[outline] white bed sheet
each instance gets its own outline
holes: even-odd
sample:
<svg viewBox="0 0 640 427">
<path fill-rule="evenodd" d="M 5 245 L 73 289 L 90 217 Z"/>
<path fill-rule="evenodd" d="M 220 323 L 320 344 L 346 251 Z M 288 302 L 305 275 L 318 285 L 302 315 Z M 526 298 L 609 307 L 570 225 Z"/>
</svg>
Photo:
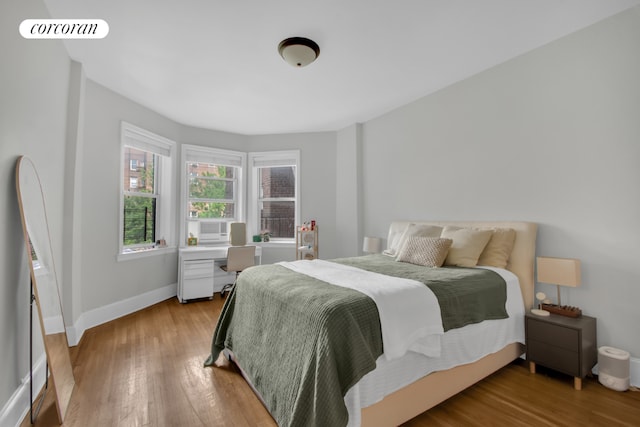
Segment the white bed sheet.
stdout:
<svg viewBox="0 0 640 427">
<path fill-rule="evenodd" d="M 283 267 L 337 286 L 353 289 L 366 295 L 376 304 L 380 320 L 381 333 L 384 344 L 384 355 L 387 360 L 403 357 L 410 350 L 432 357 L 440 357 L 440 340 L 444 333 L 439 303 L 434 293 L 422 283 L 415 280 L 390 276 L 324 260 L 316 259 L 277 263 Z"/>
<path fill-rule="evenodd" d="M 346 393 L 345 403 L 349 412 L 349 427 L 358 427 L 361 423 L 361 409 L 382 400 L 385 396 L 433 372 L 449 369 L 455 366 L 474 362 L 489 354 L 493 353 L 514 342 L 524 343 L 524 317 L 525 309 L 518 279 L 514 274 L 507 270 L 489 267 L 477 267 L 493 270 L 502 276 L 507 284 L 507 301 L 505 306 L 509 317 L 506 319 L 490 320 L 447 331 L 441 338 L 441 356 L 437 358 L 428 357 L 411 351 L 401 358 L 389 361 L 382 356 L 378 359 L 376 369 L 366 375 Z"/>
</svg>

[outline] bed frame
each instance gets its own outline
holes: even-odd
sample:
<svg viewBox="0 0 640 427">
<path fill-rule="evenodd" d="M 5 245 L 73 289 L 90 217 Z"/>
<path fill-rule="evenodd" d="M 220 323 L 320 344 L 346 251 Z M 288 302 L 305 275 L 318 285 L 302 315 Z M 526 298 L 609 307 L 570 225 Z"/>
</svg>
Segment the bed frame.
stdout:
<svg viewBox="0 0 640 427">
<path fill-rule="evenodd" d="M 387 396 L 382 400 L 361 410 L 361 427 L 382 427 L 397 426 L 424 412 L 481 380 L 524 354 L 524 346 L 519 343 L 512 343 L 495 353 L 486 356 L 476 362 L 432 373 Z M 389 242 L 394 234 L 402 233 L 408 224 L 428 224 L 432 225 L 489 228 L 494 227 L 515 229 L 516 233 L 515 243 L 507 268 L 518 277 L 523 297 L 525 309 L 531 309 L 534 301 L 534 265 L 537 224 L 528 222 L 479 222 L 475 221 L 455 222 L 431 221 L 396 221 L 391 224 L 389 231 Z M 243 376 L 260 400 L 264 403 L 259 393 L 252 385 L 233 353 L 225 349 L 224 353 L 228 360 L 236 364 Z"/>
<path fill-rule="evenodd" d="M 432 373 L 389 395 L 375 404 L 362 409 L 362 427 L 386 427 L 399 425 L 424 412 L 479 381 L 518 358 L 524 351 L 524 346 L 518 343 L 513 343 L 496 352 L 485 357 L 476 362 Z M 537 224 L 528 222 L 478 222 L 408 221 L 398 221 L 392 223 L 389 230 L 389 241 L 395 233 L 401 233 L 409 223 L 445 226 L 476 227 L 487 228 L 491 227 L 510 228 L 516 230 L 516 241 L 507 268 L 519 278 L 525 309 L 532 308 L 534 300 L 534 265 Z"/>
</svg>

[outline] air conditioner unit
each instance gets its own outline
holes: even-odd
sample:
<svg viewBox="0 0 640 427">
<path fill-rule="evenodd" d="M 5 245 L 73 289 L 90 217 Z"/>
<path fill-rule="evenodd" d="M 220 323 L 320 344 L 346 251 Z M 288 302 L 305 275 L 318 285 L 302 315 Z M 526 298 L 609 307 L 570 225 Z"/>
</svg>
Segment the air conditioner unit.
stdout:
<svg viewBox="0 0 640 427">
<path fill-rule="evenodd" d="M 228 223 L 219 221 L 199 221 L 199 244 L 205 244 L 220 243 L 228 241 Z"/>
</svg>

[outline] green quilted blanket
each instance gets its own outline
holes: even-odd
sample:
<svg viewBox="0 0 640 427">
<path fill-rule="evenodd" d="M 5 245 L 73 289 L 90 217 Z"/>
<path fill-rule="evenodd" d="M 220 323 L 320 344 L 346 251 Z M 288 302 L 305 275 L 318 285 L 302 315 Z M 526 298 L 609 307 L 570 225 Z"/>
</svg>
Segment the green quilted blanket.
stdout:
<svg viewBox="0 0 640 427">
<path fill-rule="evenodd" d="M 347 424 L 348 413 L 344 403 L 344 395 L 361 377 L 375 368 L 377 359 L 383 351 L 378 313 L 375 303 L 368 297 L 357 291 L 332 285 L 292 271 L 279 265 L 265 265 L 246 269 L 239 277 L 235 288 L 226 301 L 215 331 L 212 346 L 212 354 L 205 364 L 213 364 L 224 347 L 233 351 L 252 383 L 262 396 L 271 414 L 280 426 L 343 426 Z"/>
<path fill-rule="evenodd" d="M 404 262 L 396 262 L 393 258 L 383 255 L 369 255 L 360 257 L 336 259 L 331 261 L 391 276 L 412 279 L 426 284 L 436 296 L 440 305 L 444 331 L 458 328 L 471 324 L 493 319 L 503 319 L 508 317 L 505 306 L 507 296 L 505 280 L 498 274 L 488 269 L 454 267 L 428 268 Z"/>
<path fill-rule="evenodd" d="M 278 265 L 263 265 L 247 269 L 239 277 L 235 289 L 227 298 L 214 333 L 211 354 L 205 364 L 212 365 L 225 347 L 232 350 L 242 365 L 243 369 L 264 400 L 268 409 L 280 426 L 345 426 L 349 416 L 343 400 L 346 392 L 368 372 L 374 369 L 383 349 L 378 312 L 375 303 L 368 297 L 357 291 L 329 284 Z M 397 262 L 381 254 L 333 261 L 375 272 L 418 280 L 430 287 L 440 303 L 445 330 L 488 319 L 505 318 L 506 285 L 501 277 L 492 271 L 476 269 L 452 268 L 433 269 Z"/>
</svg>

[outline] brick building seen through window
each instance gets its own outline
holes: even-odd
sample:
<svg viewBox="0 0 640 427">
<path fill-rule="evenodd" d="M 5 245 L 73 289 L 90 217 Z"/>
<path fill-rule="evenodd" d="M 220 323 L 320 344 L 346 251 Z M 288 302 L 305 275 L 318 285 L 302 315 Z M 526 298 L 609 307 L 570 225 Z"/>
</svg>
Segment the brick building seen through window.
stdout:
<svg viewBox="0 0 640 427">
<path fill-rule="evenodd" d="M 293 238 L 295 231 L 295 167 L 291 166 L 271 167 L 260 168 L 260 196 L 259 200 L 260 212 L 260 224 L 261 230 L 270 232 L 271 236 L 275 238 Z"/>
<path fill-rule="evenodd" d="M 131 147 L 124 147 L 124 171 L 123 184 L 124 196 L 123 229 L 123 242 L 124 246 L 154 243 L 155 242 L 157 197 L 155 185 L 156 155 L 150 152 L 141 150 Z"/>
</svg>

